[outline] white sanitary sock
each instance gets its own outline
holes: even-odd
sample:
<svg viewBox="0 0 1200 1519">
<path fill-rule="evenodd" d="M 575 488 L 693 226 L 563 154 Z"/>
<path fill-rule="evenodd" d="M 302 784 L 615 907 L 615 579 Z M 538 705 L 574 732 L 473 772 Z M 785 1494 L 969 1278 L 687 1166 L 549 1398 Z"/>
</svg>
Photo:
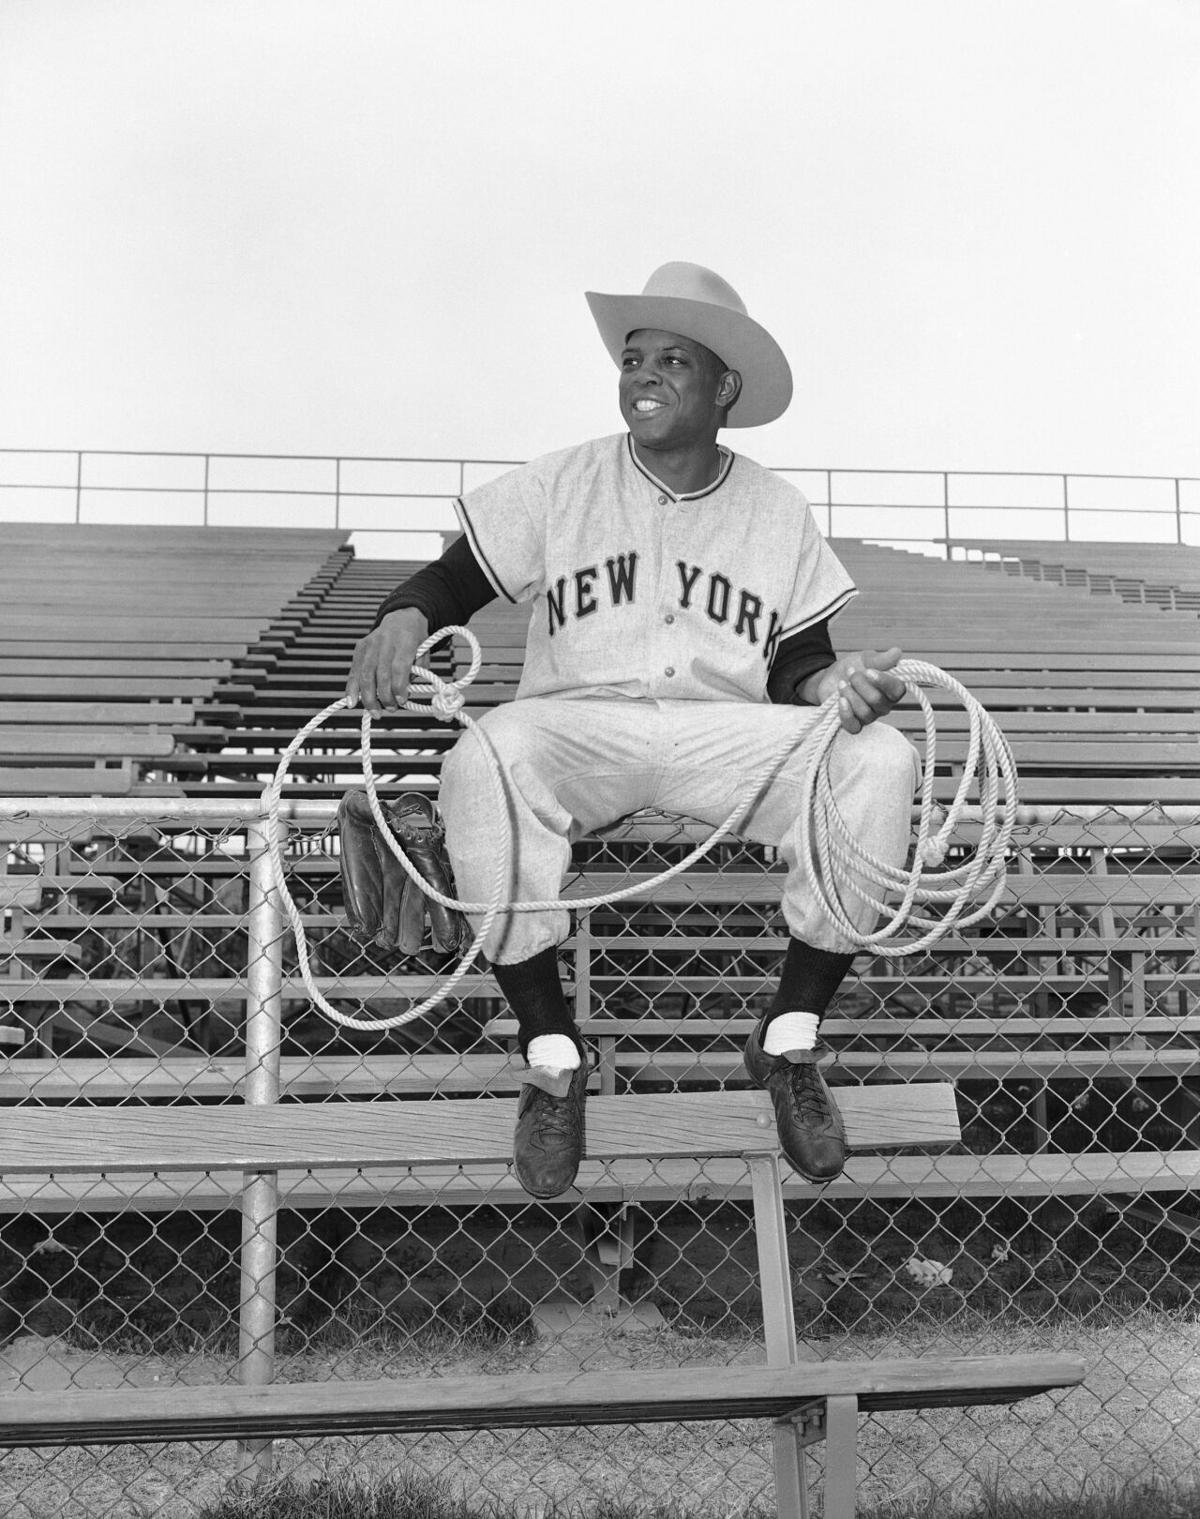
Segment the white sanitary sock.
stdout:
<svg viewBox="0 0 1200 1519">
<path fill-rule="evenodd" d="M 812 1050 L 816 1046 L 819 1021 L 818 1015 L 806 1012 L 794 1011 L 780 1014 L 773 1018 L 767 1026 L 763 1040 L 763 1049 L 766 1054 L 777 1056 L 793 1050 Z"/>
<path fill-rule="evenodd" d="M 579 1049 L 568 1036 L 552 1034 L 533 1037 L 528 1047 L 527 1060 L 529 1067 L 556 1070 L 575 1070 L 581 1063 Z"/>
</svg>

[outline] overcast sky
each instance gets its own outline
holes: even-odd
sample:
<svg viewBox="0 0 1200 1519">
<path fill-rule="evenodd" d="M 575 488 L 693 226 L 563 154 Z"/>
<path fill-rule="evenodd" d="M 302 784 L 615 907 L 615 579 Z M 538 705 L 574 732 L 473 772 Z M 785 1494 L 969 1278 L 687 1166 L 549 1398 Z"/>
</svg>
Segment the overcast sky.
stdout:
<svg viewBox="0 0 1200 1519">
<path fill-rule="evenodd" d="M 0 0 L 0 446 L 523 458 L 618 428 L 616 374 L 592 326 L 582 291 L 635 291 L 665 259 L 692 259 L 720 270 L 791 356 L 796 400 L 780 422 L 730 440 L 768 465 L 1200 474 L 1200 4 L 1195 0 L 595 0 Z"/>
</svg>

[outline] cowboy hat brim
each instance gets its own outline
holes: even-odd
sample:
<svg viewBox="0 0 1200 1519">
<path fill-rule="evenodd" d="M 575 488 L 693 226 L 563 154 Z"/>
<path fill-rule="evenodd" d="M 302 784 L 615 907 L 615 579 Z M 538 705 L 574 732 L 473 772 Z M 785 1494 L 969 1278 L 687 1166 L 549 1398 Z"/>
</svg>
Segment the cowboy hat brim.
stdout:
<svg viewBox="0 0 1200 1519">
<path fill-rule="evenodd" d="M 586 298 L 608 352 L 619 366 L 629 333 L 642 328 L 673 332 L 704 345 L 742 377 L 742 390 L 724 425 L 731 428 L 763 425 L 781 416 L 791 401 L 793 386 L 791 372 L 785 355 L 766 329 L 745 314 L 717 304 L 680 297 L 651 295 L 621 295 L 586 292 Z"/>
</svg>

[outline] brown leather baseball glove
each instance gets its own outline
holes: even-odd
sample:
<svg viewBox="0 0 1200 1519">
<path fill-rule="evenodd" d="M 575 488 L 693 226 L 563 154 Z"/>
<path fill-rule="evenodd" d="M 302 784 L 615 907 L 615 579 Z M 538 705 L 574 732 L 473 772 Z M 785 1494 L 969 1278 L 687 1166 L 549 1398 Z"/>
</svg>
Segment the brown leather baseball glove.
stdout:
<svg viewBox="0 0 1200 1519">
<path fill-rule="evenodd" d="M 415 956 L 423 947 L 427 914 L 433 950 L 447 954 L 457 952 L 469 936 L 464 916 L 428 898 L 410 878 L 380 836 L 365 790 L 351 789 L 339 805 L 340 866 L 347 930 L 356 941 Z M 382 806 L 393 832 L 409 859 L 433 887 L 446 896 L 456 895 L 444 843 L 444 831 L 431 800 L 420 793 L 406 793 Z"/>
</svg>

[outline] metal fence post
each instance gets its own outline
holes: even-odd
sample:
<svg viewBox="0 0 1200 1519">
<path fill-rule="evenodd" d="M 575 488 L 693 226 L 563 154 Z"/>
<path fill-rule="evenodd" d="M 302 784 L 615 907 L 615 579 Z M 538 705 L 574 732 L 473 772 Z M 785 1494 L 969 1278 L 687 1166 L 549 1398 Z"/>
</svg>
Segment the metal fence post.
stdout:
<svg viewBox="0 0 1200 1519">
<path fill-rule="evenodd" d="M 949 490 L 949 475 L 947 471 L 943 471 L 943 517 L 945 548 L 945 557 L 948 562 L 952 559 L 951 547 Z"/>
<path fill-rule="evenodd" d="M 778 1159 L 773 1153 L 749 1157 L 765 1340 L 768 1366 L 794 1366 L 798 1358 L 793 1298 L 793 1288 Z M 805 1458 L 797 1425 L 783 1421 L 772 1429 L 773 1459 L 776 1487 L 776 1505 L 779 1519 L 808 1519 L 809 1512 Z"/>
<path fill-rule="evenodd" d="M 280 1082 L 282 950 L 284 927 L 281 907 L 275 891 L 268 844 L 270 829 L 281 830 L 279 820 L 263 817 L 248 825 L 249 880 L 244 1102 L 253 1105 L 272 1105 L 279 1100 Z M 242 1385 L 265 1385 L 274 1380 L 278 1219 L 278 1180 L 276 1172 L 249 1172 L 244 1175 L 240 1269 L 240 1319 L 238 1377 Z M 272 1441 L 239 1441 L 239 1479 L 254 1481 L 269 1474 L 273 1464 Z"/>
</svg>

